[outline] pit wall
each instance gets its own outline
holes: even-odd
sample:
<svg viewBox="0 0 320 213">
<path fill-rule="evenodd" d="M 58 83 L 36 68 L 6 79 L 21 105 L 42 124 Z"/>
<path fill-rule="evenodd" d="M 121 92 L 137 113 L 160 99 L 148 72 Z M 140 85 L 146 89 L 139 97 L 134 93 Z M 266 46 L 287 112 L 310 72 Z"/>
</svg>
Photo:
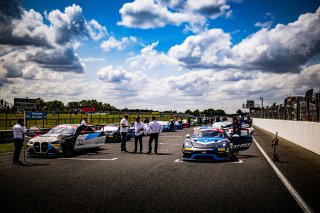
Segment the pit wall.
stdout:
<svg viewBox="0 0 320 213">
<path fill-rule="evenodd" d="M 279 120 L 269 119 L 253 118 L 253 125 L 257 126 L 276 135 L 277 131 L 279 136 L 300 146 L 320 155 L 320 123 L 311 122 L 295 121 Z"/>
</svg>

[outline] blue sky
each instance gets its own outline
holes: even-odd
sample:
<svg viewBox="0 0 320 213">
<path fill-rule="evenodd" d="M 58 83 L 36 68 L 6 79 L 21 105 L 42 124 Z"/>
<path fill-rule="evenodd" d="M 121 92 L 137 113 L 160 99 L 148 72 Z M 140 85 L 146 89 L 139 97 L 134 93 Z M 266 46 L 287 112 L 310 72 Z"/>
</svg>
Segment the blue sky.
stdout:
<svg viewBox="0 0 320 213">
<path fill-rule="evenodd" d="M 0 32 L 0 89 L 2 96 L 10 102 L 16 97 L 40 97 L 46 100 L 58 99 L 66 102 L 92 98 L 104 102 L 108 102 L 119 108 L 151 108 L 157 110 L 172 110 L 183 111 L 190 109 L 222 108 L 230 113 L 236 112 L 247 99 L 259 101 L 259 97 L 265 97 L 265 104 L 281 103 L 288 94 L 303 95 L 308 88 L 319 90 L 320 74 L 320 8 L 320 1 L 316 0 L 180 0 L 85 1 L 29 0 L 22 1 L 16 0 L 8 2 L 1 0 L 6 8 L 1 8 L 0 15 L 1 26 L 5 26 Z"/>
</svg>

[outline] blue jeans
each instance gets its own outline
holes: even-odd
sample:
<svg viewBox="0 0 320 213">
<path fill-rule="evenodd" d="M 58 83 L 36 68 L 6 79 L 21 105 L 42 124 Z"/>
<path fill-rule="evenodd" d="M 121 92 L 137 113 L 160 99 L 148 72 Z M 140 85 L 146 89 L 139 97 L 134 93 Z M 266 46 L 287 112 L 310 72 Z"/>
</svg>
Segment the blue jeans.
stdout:
<svg viewBox="0 0 320 213">
<path fill-rule="evenodd" d="M 127 137 L 127 132 L 121 132 L 121 151 L 126 151 L 126 147 Z"/>
</svg>

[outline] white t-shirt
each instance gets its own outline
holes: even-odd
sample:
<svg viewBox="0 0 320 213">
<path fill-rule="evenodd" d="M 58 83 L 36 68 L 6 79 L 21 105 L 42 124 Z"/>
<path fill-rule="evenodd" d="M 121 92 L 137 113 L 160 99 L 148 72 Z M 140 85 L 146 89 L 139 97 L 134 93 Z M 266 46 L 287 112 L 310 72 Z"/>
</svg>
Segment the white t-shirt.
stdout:
<svg viewBox="0 0 320 213">
<path fill-rule="evenodd" d="M 124 117 L 120 122 L 120 132 L 128 132 L 128 128 L 129 130 L 128 126 L 129 126 L 128 119 L 127 121 Z M 125 127 L 122 126 L 124 123 Z"/>
<path fill-rule="evenodd" d="M 84 120 L 82 120 L 81 125 L 87 125 L 87 122 Z"/>
<path fill-rule="evenodd" d="M 25 132 L 26 134 L 26 127 L 23 126 L 23 127 L 18 123 L 14 125 L 13 128 L 13 132 L 14 138 L 24 139 L 23 138 Z"/>
</svg>

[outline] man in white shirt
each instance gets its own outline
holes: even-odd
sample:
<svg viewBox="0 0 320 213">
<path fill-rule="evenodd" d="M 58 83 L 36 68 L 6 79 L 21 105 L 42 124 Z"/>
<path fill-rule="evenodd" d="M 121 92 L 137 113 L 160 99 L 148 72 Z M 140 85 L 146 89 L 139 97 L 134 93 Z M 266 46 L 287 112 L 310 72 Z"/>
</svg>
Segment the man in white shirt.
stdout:
<svg viewBox="0 0 320 213">
<path fill-rule="evenodd" d="M 136 117 L 136 121 L 134 125 L 135 131 L 135 144 L 134 153 L 138 152 L 137 151 L 138 141 L 139 141 L 140 150 L 140 154 L 141 154 L 143 149 L 142 138 L 144 131 L 144 123 L 140 121 L 140 117 L 138 117 L 140 116 Z"/>
<path fill-rule="evenodd" d="M 26 129 L 24 125 L 24 120 L 23 118 L 19 118 L 17 122 L 18 123 L 13 126 L 13 128 L 14 144 L 15 148 L 13 158 L 13 163 L 21 165 L 23 163 L 19 160 L 20 156 L 20 153 L 23 146 L 24 136 L 25 132 L 26 134 Z"/>
<path fill-rule="evenodd" d="M 152 120 L 149 124 L 148 131 L 150 135 L 149 142 L 149 152 L 148 150 L 147 154 L 151 154 L 152 148 L 152 142 L 154 139 L 155 143 L 155 154 L 157 154 L 158 142 L 158 138 L 159 134 L 162 130 L 162 125 L 156 121 L 156 119 L 153 115 Z"/>
<path fill-rule="evenodd" d="M 127 115 L 126 113 L 120 122 L 120 133 L 122 138 L 121 143 L 121 151 L 123 152 L 127 152 L 126 145 L 127 139 L 127 135 L 129 128 L 128 118 L 128 114 Z"/>
<path fill-rule="evenodd" d="M 88 125 L 88 122 L 86 117 L 83 117 L 83 119 L 81 123 L 81 125 L 85 125 L 84 126 Z"/>
</svg>

